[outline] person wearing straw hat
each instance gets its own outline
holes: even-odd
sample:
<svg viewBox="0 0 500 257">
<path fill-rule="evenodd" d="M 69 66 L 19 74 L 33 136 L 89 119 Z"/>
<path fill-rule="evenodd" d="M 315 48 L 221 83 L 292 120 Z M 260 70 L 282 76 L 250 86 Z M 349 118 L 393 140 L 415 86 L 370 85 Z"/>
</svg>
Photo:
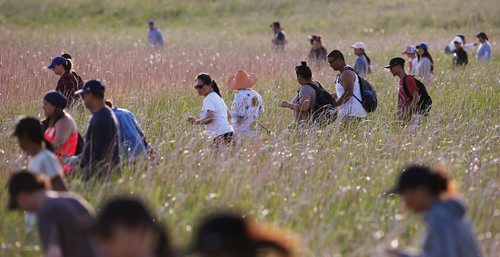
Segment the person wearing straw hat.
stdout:
<svg viewBox="0 0 500 257">
<path fill-rule="evenodd" d="M 231 90 L 237 90 L 231 108 L 232 126 L 237 137 L 259 137 L 259 132 L 253 129 L 257 120 L 259 115 L 263 113 L 264 109 L 262 103 L 262 97 L 255 91 L 251 89 L 257 83 L 257 78 L 254 74 L 250 74 L 241 69 L 236 72 L 236 74 L 230 77 L 228 81 L 228 85 Z"/>
</svg>

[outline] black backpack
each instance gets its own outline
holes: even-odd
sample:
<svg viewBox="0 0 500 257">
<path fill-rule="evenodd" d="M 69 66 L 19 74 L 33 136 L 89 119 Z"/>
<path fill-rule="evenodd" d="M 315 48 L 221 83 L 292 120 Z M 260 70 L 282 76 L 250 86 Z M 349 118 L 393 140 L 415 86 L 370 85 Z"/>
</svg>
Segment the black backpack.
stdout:
<svg viewBox="0 0 500 257">
<path fill-rule="evenodd" d="M 320 82 L 316 81 L 319 86 L 318 86 L 313 83 L 304 84 L 309 86 L 315 90 L 316 94 L 316 102 L 313 108 L 313 123 L 322 123 L 327 124 L 332 122 L 336 120 L 337 116 L 337 109 L 336 102 L 330 94 L 323 87 Z"/>
<path fill-rule="evenodd" d="M 76 155 L 80 155 L 83 151 L 84 142 L 83 138 L 79 132 L 78 133 L 78 140 L 76 149 L 75 154 Z"/>
<path fill-rule="evenodd" d="M 413 77 L 419 90 L 419 94 L 420 96 L 419 101 L 417 104 L 417 112 L 422 115 L 427 116 L 430 111 L 432 107 L 432 100 L 426 89 L 424 84 L 419 80 L 410 75 L 406 75 L 403 79 L 403 89 L 405 93 L 410 99 L 412 102 L 413 98 L 413 97 L 410 93 L 408 88 L 406 84 L 406 80 L 408 76 L 409 76 Z"/>
<path fill-rule="evenodd" d="M 353 93 L 354 98 L 361 103 L 366 112 L 372 112 L 376 110 L 377 109 L 378 101 L 376 92 L 370 82 L 369 82 L 360 76 L 358 74 L 352 67 L 348 66 L 347 66 L 343 68 L 342 72 L 346 70 L 350 70 L 352 71 L 357 75 L 359 83 L 361 96 L 362 99 L 358 99 Z"/>
</svg>

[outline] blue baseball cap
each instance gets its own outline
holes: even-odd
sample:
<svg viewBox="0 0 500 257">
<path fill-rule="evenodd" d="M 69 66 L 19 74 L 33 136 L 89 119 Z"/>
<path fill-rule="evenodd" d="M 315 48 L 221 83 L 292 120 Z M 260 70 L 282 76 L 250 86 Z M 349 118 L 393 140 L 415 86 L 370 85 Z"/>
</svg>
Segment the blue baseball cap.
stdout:
<svg viewBox="0 0 500 257">
<path fill-rule="evenodd" d="M 56 65 L 66 64 L 67 59 L 63 58 L 65 57 L 58 56 L 54 58 L 53 59 L 51 63 L 47 68 L 49 69 L 53 69 Z"/>
<path fill-rule="evenodd" d="M 418 48 L 416 49 L 421 48 L 425 50 L 428 50 L 428 45 L 422 42 L 423 43 L 421 43 L 415 47 Z"/>
<path fill-rule="evenodd" d="M 84 93 L 102 93 L 102 95 L 105 91 L 105 86 L 101 81 L 97 80 L 90 80 L 86 82 L 85 83 L 82 89 L 79 90 L 74 93 L 76 95 L 80 95 Z"/>
</svg>

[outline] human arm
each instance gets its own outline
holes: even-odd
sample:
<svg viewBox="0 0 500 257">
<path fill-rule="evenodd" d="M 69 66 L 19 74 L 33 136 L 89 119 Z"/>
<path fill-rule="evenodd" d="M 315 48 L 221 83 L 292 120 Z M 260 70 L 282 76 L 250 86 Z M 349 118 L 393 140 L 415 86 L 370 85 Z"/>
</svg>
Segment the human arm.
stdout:
<svg viewBox="0 0 500 257">
<path fill-rule="evenodd" d="M 190 124 L 201 125 L 207 125 L 213 122 L 215 115 L 214 111 L 209 111 L 211 110 L 207 111 L 207 116 L 206 114 L 205 118 L 197 119 L 192 116 L 189 116 L 188 118 L 188 122 L 192 123 Z"/>
<path fill-rule="evenodd" d="M 50 212 L 46 210 L 41 212 L 37 217 L 38 219 L 38 226 L 39 236 L 44 254 L 44 256 L 49 257 L 57 257 L 58 252 L 60 253 L 61 248 L 60 244 L 61 244 L 59 232 L 58 228 L 59 222 L 58 215 L 54 215 L 59 213 L 58 207 L 52 206 Z"/>
<path fill-rule="evenodd" d="M 63 146 L 71 135 L 76 131 L 76 128 L 74 123 L 75 122 L 68 118 L 63 118 L 59 120 L 58 120 L 54 126 L 55 128 L 56 133 L 55 138 L 52 144 L 56 152 L 60 149 L 59 148 Z"/>
<path fill-rule="evenodd" d="M 344 70 L 346 71 L 342 72 L 339 79 L 342 81 L 342 85 L 344 90 L 344 94 L 338 98 L 336 102 L 337 106 L 341 106 L 342 105 L 350 99 L 353 95 L 354 85 L 356 77 L 356 73 L 350 70 Z"/>
</svg>

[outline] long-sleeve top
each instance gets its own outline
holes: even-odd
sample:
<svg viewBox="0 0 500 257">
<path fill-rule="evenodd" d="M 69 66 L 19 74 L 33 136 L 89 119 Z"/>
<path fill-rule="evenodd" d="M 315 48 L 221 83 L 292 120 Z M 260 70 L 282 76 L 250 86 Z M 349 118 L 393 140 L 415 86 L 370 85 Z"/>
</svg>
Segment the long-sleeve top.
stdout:
<svg viewBox="0 0 500 257">
<path fill-rule="evenodd" d="M 71 103 L 76 97 L 74 94 L 78 87 L 78 82 L 74 75 L 70 72 L 65 72 L 60 78 L 58 82 L 55 90 L 59 92 L 60 92 L 67 97 L 69 103 Z"/>
<path fill-rule="evenodd" d="M 425 57 L 424 57 L 420 59 L 417 66 L 417 76 L 422 79 L 424 83 L 426 86 L 429 85 L 432 80 L 432 64 L 429 58 Z"/>
<path fill-rule="evenodd" d="M 112 110 L 109 107 L 105 106 L 93 114 L 88 126 L 85 138 L 85 141 L 82 158 L 80 166 L 84 173 L 84 179 L 87 180 L 92 176 L 105 176 L 115 168 L 119 163 L 119 146 L 118 142 L 119 138 L 119 124 Z"/>
<path fill-rule="evenodd" d="M 357 74 L 363 78 L 366 78 L 367 75 L 369 70 L 369 65 L 367 60 L 365 56 L 363 55 L 362 55 L 358 57 L 355 62 L 354 69 L 356 70 Z"/>
<path fill-rule="evenodd" d="M 145 154 L 147 147 L 148 146 L 143 132 L 134 115 L 128 110 L 116 107 L 114 107 L 113 111 L 115 115 L 118 120 L 120 129 L 120 145 L 121 153 L 127 158 L 137 157 L 141 154 Z"/>
<path fill-rule="evenodd" d="M 157 27 L 152 29 L 150 29 L 148 33 L 148 44 L 153 47 L 159 47 L 163 46 L 164 42 L 164 39 L 162 34 Z"/>
<path fill-rule="evenodd" d="M 311 61 L 319 61 L 326 62 L 327 60 L 327 53 L 328 55 L 326 48 L 322 47 L 318 49 L 313 49 L 313 47 L 310 51 L 309 56 L 308 56 Z"/>
<path fill-rule="evenodd" d="M 476 57 L 478 61 L 491 61 L 492 55 L 492 51 L 490 43 L 487 40 L 485 43 L 481 43 L 478 48 L 477 51 Z"/>
</svg>

